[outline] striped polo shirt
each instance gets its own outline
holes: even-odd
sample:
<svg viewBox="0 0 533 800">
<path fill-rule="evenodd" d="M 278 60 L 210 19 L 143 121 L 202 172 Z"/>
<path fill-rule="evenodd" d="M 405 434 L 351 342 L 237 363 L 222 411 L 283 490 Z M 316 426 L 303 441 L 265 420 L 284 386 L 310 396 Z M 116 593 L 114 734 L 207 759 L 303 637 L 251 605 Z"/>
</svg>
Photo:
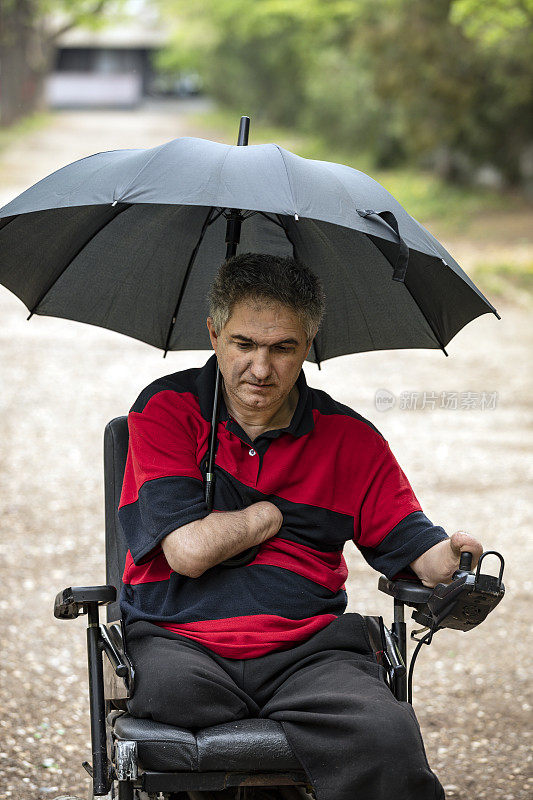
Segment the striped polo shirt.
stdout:
<svg viewBox="0 0 533 800">
<path fill-rule="evenodd" d="M 278 534 L 262 544 L 253 561 L 241 567 L 214 566 L 195 579 L 170 570 L 160 543 L 173 530 L 207 515 L 204 484 L 217 359 L 213 355 L 202 369 L 191 369 L 162 377 L 143 390 L 129 413 L 129 448 L 118 515 L 129 547 L 124 571 L 121 607 L 125 623 L 146 620 L 201 644 L 226 658 L 253 658 L 302 643 L 345 611 L 347 567 L 342 553 L 345 542 L 353 541 L 371 567 L 390 577 L 405 569 L 414 559 L 447 536 L 443 529 L 432 525 L 422 511 L 410 485 L 381 434 L 370 422 L 321 391 L 308 387 L 302 370 L 297 381 L 299 400 L 288 428 L 267 431 L 252 442 L 221 402 L 215 469 L 214 511 L 237 511 L 263 499 L 276 504 L 284 518 Z"/>
</svg>

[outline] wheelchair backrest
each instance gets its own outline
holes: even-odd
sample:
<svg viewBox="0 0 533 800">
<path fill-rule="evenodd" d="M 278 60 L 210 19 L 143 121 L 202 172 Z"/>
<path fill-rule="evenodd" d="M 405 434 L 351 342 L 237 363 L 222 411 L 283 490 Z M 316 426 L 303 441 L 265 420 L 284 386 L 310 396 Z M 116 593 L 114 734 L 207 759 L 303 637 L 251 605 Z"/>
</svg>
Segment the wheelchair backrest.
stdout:
<svg viewBox="0 0 533 800">
<path fill-rule="evenodd" d="M 105 429 L 104 438 L 104 477 L 105 499 L 105 535 L 106 557 L 106 583 L 115 586 L 117 590 L 117 601 L 107 606 L 107 618 L 108 622 L 120 619 L 121 613 L 118 599 L 122 585 L 122 578 L 126 556 L 128 548 L 118 517 L 118 509 L 127 455 L 129 435 L 126 415 L 116 418 L 109 422 Z"/>
</svg>

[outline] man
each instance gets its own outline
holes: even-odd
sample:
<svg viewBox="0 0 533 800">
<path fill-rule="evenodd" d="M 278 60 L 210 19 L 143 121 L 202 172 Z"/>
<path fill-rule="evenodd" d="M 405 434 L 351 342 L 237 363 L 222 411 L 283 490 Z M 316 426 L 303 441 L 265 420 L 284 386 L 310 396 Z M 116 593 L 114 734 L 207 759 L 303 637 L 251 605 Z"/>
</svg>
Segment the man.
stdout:
<svg viewBox="0 0 533 800">
<path fill-rule="evenodd" d="M 128 707 L 131 713 L 193 730 L 246 717 L 267 717 L 281 721 L 290 743 L 313 784 L 319 800 L 426 800 L 443 797 L 442 788 L 429 768 L 414 713 L 408 704 L 397 702 L 383 681 L 361 615 L 346 613 L 344 543 L 352 539 L 371 565 L 390 577 L 410 567 L 428 586 L 451 579 L 462 550 L 472 550 L 476 562 L 483 547 L 463 532 L 449 537 L 425 517 L 409 484 L 382 436 L 368 421 L 320 391 L 308 388 L 301 368 L 317 332 L 325 303 L 317 277 L 290 258 L 245 253 L 222 264 L 211 292 L 208 328 L 215 354 L 204 367 L 160 378 L 142 392 L 129 415 L 130 444 L 119 513 L 129 546 L 121 603 L 127 627 L 129 649 L 137 670 L 136 689 Z M 218 428 L 214 512 L 207 514 L 203 488 L 217 359 L 223 379 L 223 401 Z M 229 569 L 223 562 L 257 544 L 259 553 L 246 565 Z"/>
</svg>

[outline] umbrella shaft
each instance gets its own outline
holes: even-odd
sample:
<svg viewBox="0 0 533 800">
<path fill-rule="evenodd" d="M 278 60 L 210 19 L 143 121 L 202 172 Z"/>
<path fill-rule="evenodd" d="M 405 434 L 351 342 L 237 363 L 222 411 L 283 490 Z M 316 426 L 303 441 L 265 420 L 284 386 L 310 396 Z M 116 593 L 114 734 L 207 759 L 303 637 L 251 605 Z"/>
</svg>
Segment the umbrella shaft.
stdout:
<svg viewBox="0 0 533 800">
<path fill-rule="evenodd" d="M 214 463 L 216 447 L 217 431 L 220 401 L 222 392 L 222 384 L 219 367 L 217 363 L 215 393 L 211 425 L 205 487 L 205 496 L 208 514 L 212 512 L 213 505 L 214 485 L 215 478 L 214 471 Z M 226 260 L 236 254 L 240 238 L 242 219 L 242 212 L 237 209 L 231 209 L 227 221 L 225 241 L 226 245 Z M 248 116 L 241 116 L 237 146 L 244 146 L 248 145 L 249 128 L 250 120 Z"/>
<path fill-rule="evenodd" d="M 227 221 L 225 241 L 226 243 L 226 260 L 236 254 L 238 243 L 239 245 L 242 219 L 241 212 L 233 208 Z"/>
</svg>

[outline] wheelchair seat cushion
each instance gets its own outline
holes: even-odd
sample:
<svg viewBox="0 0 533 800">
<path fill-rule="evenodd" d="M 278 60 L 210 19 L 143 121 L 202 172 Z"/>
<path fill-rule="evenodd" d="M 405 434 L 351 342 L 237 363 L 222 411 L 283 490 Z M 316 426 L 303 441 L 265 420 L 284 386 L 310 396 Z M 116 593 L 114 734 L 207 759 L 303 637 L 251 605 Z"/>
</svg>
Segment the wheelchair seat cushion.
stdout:
<svg viewBox="0 0 533 800">
<path fill-rule="evenodd" d="M 113 733 L 114 739 L 137 742 L 139 763 L 144 769 L 164 772 L 185 771 L 220 771 L 277 772 L 303 769 L 290 746 L 280 723 L 269 719 L 244 719 L 207 728 L 195 732 L 146 719 L 133 717 L 127 713 L 117 717 L 114 723 Z"/>
</svg>

